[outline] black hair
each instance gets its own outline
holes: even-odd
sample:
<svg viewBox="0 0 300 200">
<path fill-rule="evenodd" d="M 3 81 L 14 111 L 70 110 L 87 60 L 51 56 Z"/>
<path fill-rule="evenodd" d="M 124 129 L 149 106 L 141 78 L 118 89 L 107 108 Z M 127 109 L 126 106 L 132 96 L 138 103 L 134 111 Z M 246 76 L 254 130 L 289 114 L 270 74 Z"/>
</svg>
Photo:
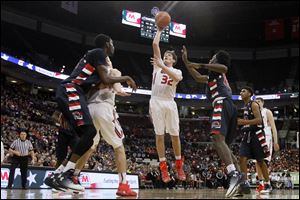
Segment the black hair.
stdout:
<svg viewBox="0 0 300 200">
<path fill-rule="evenodd" d="M 219 50 L 216 54 L 217 63 L 222 64 L 228 67 L 229 67 L 231 63 L 231 59 L 230 55 L 227 51 L 221 50 Z"/>
<path fill-rule="evenodd" d="M 98 34 L 95 38 L 94 42 L 95 42 L 96 47 L 100 48 L 104 48 L 106 43 L 106 42 L 110 42 L 111 38 L 107 35 L 103 34 Z"/>
<path fill-rule="evenodd" d="M 246 86 L 241 89 L 245 89 L 248 90 L 251 94 L 252 97 L 254 93 L 254 92 L 252 88 L 248 86 Z"/>
</svg>

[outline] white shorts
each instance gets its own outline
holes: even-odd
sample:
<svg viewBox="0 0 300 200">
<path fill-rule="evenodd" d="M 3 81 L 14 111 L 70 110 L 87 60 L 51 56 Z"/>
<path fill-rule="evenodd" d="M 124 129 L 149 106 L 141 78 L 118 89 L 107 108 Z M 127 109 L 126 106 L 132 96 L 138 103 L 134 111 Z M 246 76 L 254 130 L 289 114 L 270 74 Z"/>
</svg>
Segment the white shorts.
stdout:
<svg viewBox="0 0 300 200">
<path fill-rule="evenodd" d="M 149 112 L 150 116 L 151 116 L 155 131 L 156 135 L 164 135 L 166 131 L 167 134 L 168 133 L 173 136 L 179 136 L 179 119 L 177 106 L 175 101 L 173 100 L 163 100 L 152 98 L 150 99 Z"/>
<path fill-rule="evenodd" d="M 117 121 L 118 115 L 115 109 L 111 104 L 107 103 L 103 102 L 105 103 L 93 103 L 88 105 L 91 117 L 92 117 L 94 125 L 97 131 L 97 133 L 101 132 L 100 133 L 106 142 L 111 145 L 114 149 L 119 147 L 124 144 L 123 143 L 124 134 L 122 129 L 118 120 Z M 94 139 L 94 145 L 98 145 L 100 138 L 99 134 L 98 133 Z"/>
<path fill-rule="evenodd" d="M 273 150 L 273 146 L 272 135 L 271 129 L 267 128 L 264 129 L 266 137 L 266 141 L 270 154 L 270 156 L 264 159 L 267 160 L 269 162 L 271 162 L 272 154 Z"/>
</svg>

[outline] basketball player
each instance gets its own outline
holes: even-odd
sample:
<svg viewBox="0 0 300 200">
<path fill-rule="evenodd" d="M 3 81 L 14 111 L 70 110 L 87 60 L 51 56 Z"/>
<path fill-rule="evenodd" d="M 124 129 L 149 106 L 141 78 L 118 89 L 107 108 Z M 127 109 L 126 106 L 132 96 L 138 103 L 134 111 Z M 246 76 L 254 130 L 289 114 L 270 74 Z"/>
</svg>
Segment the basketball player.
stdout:
<svg viewBox="0 0 300 200">
<path fill-rule="evenodd" d="M 69 77 L 61 82 L 57 88 L 56 93 L 56 98 L 59 108 L 70 125 L 76 132 L 80 138 L 79 142 L 71 156 L 71 157 L 63 171 L 63 174 L 56 180 L 59 184 L 71 189 L 79 191 L 83 191 L 85 189 L 79 184 L 78 177 L 80 170 L 74 170 L 76 161 L 93 146 L 93 139 L 96 135 L 96 130 L 94 126 L 89 112 L 86 98 L 86 94 L 93 84 L 99 83 L 100 81 L 105 84 L 113 84 L 119 82 L 125 82 L 135 90 L 136 90 L 136 85 L 133 79 L 129 76 L 113 77 L 108 74 L 105 60 L 107 56 L 113 55 L 114 51 L 114 47 L 112 39 L 108 36 L 103 34 L 96 35 L 95 42 L 96 48 L 87 52 L 77 65 Z"/>
<path fill-rule="evenodd" d="M 272 112 L 268 109 L 263 107 L 264 106 L 264 102 L 263 98 L 259 97 L 255 99 L 259 105 L 261 110 L 261 114 L 263 119 L 264 129 L 266 140 L 269 150 L 270 154 L 269 157 L 265 158 L 265 163 L 266 161 L 267 166 L 269 166 L 271 161 L 273 148 L 273 140 L 274 142 L 274 150 L 277 151 L 280 149 L 278 143 L 277 131 L 275 123 Z M 256 162 L 256 169 L 259 182 L 256 191 L 259 193 L 270 193 L 272 189 L 270 182 L 268 182 L 264 184 L 262 172 L 260 167 Z"/>
<path fill-rule="evenodd" d="M 178 179 L 184 181 L 186 178 L 185 174 L 182 168 L 183 164 L 181 157 L 181 144 L 179 136 L 179 119 L 177 106 L 174 100 L 177 84 L 183 79 L 181 70 L 173 68 L 177 61 L 177 57 L 174 51 L 167 50 L 164 54 L 163 61 L 161 58 L 161 53 L 159 45 L 160 39 L 161 34 L 163 30 L 158 28 L 154 39 L 152 44 L 154 56 L 151 60 L 153 67 L 152 92 L 149 107 L 149 112 L 153 123 L 156 136 L 156 146 L 158 154 L 160 164 L 160 168 L 163 182 L 167 183 L 171 181 L 166 160 L 165 151 L 164 137 L 165 131 L 171 135 L 172 144 L 176 160 L 176 171 Z"/>
<path fill-rule="evenodd" d="M 251 96 L 254 94 L 252 88 L 246 86 L 242 88 L 240 93 L 241 97 L 244 102 L 245 106 L 244 111 L 244 119 L 238 119 L 238 125 L 242 125 L 241 129 L 243 133 L 242 141 L 240 148 L 240 166 L 243 173 L 247 174 L 247 159 L 255 159 L 261 170 L 265 181 L 269 183 L 270 180 L 267 166 L 265 162 L 265 158 L 267 158 L 270 154 L 266 141 L 264 130 L 263 121 L 259 105 L 257 102 L 251 100 Z M 246 177 L 244 177 L 243 183 L 240 185 L 241 189 L 239 192 L 250 190 L 249 187 L 250 187 Z"/>
<path fill-rule="evenodd" d="M 116 83 L 112 85 L 106 85 L 101 83 L 96 91 L 89 96 L 88 101 L 89 105 L 88 105 L 90 113 L 97 131 L 101 133 L 105 141 L 113 147 L 115 154 L 115 159 L 117 167 L 119 178 L 119 186 L 116 194 L 120 196 L 137 196 L 137 193 L 131 190 L 129 185 L 126 179 L 126 158 L 124 146 L 122 141 L 124 137 L 123 131 L 118 120 L 118 115 L 115 108 L 115 95 L 127 96 L 131 95 L 123 91 L 120 83 Z M 114 77 L 118 77 L 121 76 L 121 72 L 116 69 L 113 69 L 112 64 L 110 61 L 109 57 L 107 57 L 107 61 L 109 69 L 109 73 Z M 98 133 L 94 141 L 94 145 L 97 145 L 100 139 L 100 135 Z"/>
<path fill-rule="evenodd" d="M 228 175 L 230 178 L 230 185 L 225 196 L 230 197 L 234 195 L 237 190 L 239 184 L 242 180 L 242 173 L 240 172 L 237 160 L 231 151 L 229 146 L 236 137 L 237 119 L 237 110 L 232 100 L 232 92 L 225 74 L 227 73 L 230 62 L 230 55 L 225 51 L 218 51 L 209 62 L 209 64 L 193 63 L 188 60 L 186 47 L 183 45 L 182 58 L 187 69 L 196 82 L 207 84 L 207 97 L 210 101 L 212 103 L 213 109 L 211 125 L 211 138 L 215 146 L 217 152 L 223 162 L 225 163 Z M 200 68 L 208 70 L 208 75 L 202 75 L 195 69 L 200 69 Z"/>
</svg>

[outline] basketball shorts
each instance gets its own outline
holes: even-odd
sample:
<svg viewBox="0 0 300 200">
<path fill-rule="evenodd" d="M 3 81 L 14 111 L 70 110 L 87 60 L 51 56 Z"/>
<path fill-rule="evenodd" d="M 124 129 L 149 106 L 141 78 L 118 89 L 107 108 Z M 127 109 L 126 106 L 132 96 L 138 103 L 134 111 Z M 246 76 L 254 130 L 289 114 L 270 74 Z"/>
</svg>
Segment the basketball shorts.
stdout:
<svg viewBox="0 0 300 200">
<path fill-rule="evenodd" d="M 57 87 L 56 94 L 56 99 L 59 108 L 70 125 L 74 129 L 79 126 L 86 125 L 93 125 L 93 122 L 88 109 L 86 96 L 80 87 L 74 84 L 63 84 L 65 85 L 60 85 Z"/>
<path fill-rule="evenodd" d="M 225 137 L 225 141 L 227 144 L 231 144 L 236 137 L 237 133 L 237 109 L 235 105 L 233 104 L 232 100 L 227 99 L 223 99 L 221 100 L 217 100 L 214 105 L 213 107 L 213 111 L 211 121 L 211 135 L 214 135 L 221 134 Z"/>
<path fill-rule="evenodd" d="M 124 144 L 123 143 L 124 134 L 120 124 L 118 120 L 118 115 L 113 105 L 110 104 L 105 102 L 101 102 L 103 103 L 92 103 L 88 105 L 93 122 L 97 131 L 97 133 L 100 131 L 101 136 L 105 139 L 104 140 L 114 148 L 117 148 Z M 97 134 L 94 139 L 94 145 L 98 145 L 100 139 L 99 135 L 100 134 Z"/>
<path fill-rule="evenodd" d="M 265 153 L 261 143 L 263 142 L 264 144 L 264 140 L 260 141 L 259 138 L 256 133 L 257 131 L 251 131 L 244 133 L 244 136 L 243 136 L 240 148 L 240 156 L 247 157 L 248 159 L 252 159 L 259 160 L 257 161 L 264 160 L 268 155 L 269 157 L 269 152 L 267 153 Z M 263 134 L 264 136 L 264 133 L 261 129 L 260 131 L 262 135 Z"/>
<path fill-rule="evenodd" d="M 164 135 L 166 131 L 166 133 L 168 133 L 173 136 L 179 136 L 179 118 L 177 106 L 175 101 L 173 100 L 166 100 L 154 98 L 150 99 L 149 111 L 154 127 L 155 133 L 158 135 Z"/>
</svg>

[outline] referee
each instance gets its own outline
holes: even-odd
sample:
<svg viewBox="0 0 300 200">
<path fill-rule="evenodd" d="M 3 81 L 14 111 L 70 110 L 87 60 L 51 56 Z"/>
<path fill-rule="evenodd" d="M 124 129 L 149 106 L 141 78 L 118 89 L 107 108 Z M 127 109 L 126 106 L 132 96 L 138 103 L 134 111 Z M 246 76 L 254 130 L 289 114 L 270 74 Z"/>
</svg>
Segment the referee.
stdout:
<svg viewBox="0 0 300 200">
<path fill-rule="evenodd" d="M 27 175 L 29 152 L 32 158 L 32 164 L 34 164 L 35 159 L 36 159 L 34 154 L 33 147 L 30 141 L 26 139 L 27 133 L 23 131 L 20 134 L 18 139 L 14 140 L 9 149 L 10 154 L 13 155 L 11 162 L 9 177 L 9 181 L 8 184 L 7 189 L 11 189 L 14 180 L 15 170 L 18 166 L 19 164 L 20 166 L 21 175 L 22 183 L 22 188 L 26 190 Z"/>
</svg>

